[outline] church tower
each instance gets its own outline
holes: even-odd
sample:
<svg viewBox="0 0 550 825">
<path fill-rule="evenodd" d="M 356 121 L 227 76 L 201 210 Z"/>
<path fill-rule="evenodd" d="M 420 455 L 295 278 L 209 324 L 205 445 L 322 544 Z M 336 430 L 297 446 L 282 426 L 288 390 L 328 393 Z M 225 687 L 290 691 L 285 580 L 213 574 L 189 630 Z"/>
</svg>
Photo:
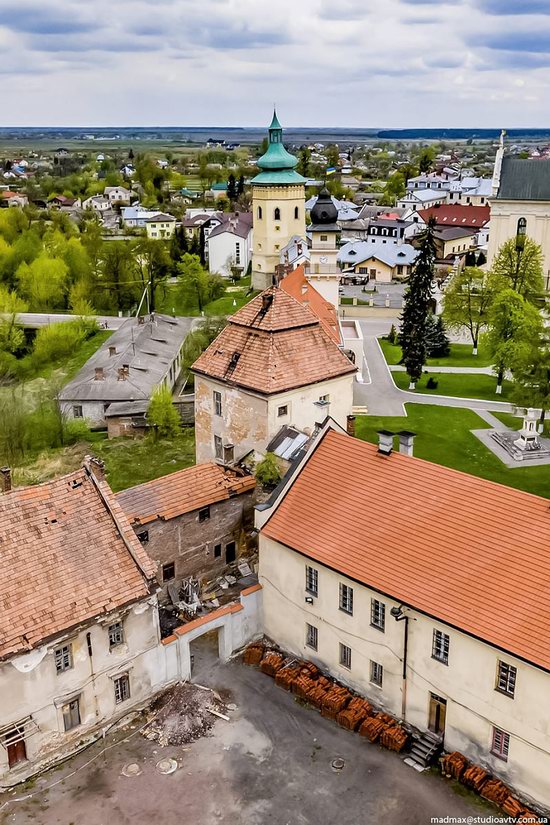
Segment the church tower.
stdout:
<svg viewBox="0 0 550 825">
<path fill-rule="evenodd" d="M 331 196 L 325 186 L 321 191 L 310 213 L 311 223 L 309 227 L 312 243 L 310 253 L 309 271 L 305 273 L 308 280 L 322 296 L 338 309 L 339 301 L 340 270 L 337 263 L 337 236 L 340 230 L 337 223 L 338 211 L 332 200 Z"/>
<path fill-rule="evenodd" d="M 286 150 L 283 144 L 282 128 L 274 111 L 273 119 L 269 128 L 269 143 L 266 153 L 256 162 L 261 171 L 252 179 L 253 239 L 252 272 L 252 287 L 257 290 L 262 290 L 272 285 L 276 267 L 280 262 L 280 252 L 293 236 L 305 237 L 305 185 L 306 179 L 296 172 L 297 159 Z"/>
</svg>

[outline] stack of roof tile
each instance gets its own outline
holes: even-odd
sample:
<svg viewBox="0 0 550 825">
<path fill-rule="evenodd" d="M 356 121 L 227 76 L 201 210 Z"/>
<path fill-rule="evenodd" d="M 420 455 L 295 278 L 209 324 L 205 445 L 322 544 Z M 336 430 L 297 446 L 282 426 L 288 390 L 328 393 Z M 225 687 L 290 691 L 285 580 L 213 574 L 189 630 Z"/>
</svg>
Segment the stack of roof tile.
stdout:
<svg viewBox="0 0 550 825">
<path fill-rule="evenodd" d="M 524 805 L 515 798 L 510 795 L 500 805 L 502 811 L 512 818 L 515 819 L 525 815 L 526 811 Z"/>
<path fill-rule="evenodd" d="M 354 697 L 350 702 L 346 708 L 338 713 L 336 720 L 340 726 L 352 731 L 356 731 L 367 717 L 373 716 L 375 712 L 371 704 L 366 700 L 360 697 Z"/>
<path fill-rule="evenodd" d="M 245 650 L 243 659 L 245 664 L 250 665 L 259 665 L 264 655 L 264 651 L 265 649 L 263 644 L 259 642 L 249 645 Z"/>
<path fill-rule="evenodd" d="M 465 786 L 474 790 L 480 793 L 484 785 L 489 778 L 488 772 L 481 767 L 476 765 L 470 765 L 463 773 L 461 781 Z"/>
<path fill-rule="evenodd" d="M 379 714 L 376 716 L 367 718 L 361 725 L 359 729 L 359 734 L 367 738 L 372 743 L 376 742 L 379 740 L 382 733 L 389 725 L 387 721 L 383 718 L 386 714 Z"/>
<path fill-rule="evenodd" d="M 518 823 L 531 823 L 536 823 L 539 819 L 542 823 L 543 820 L 538 815 L 529 809 L 525 809 L 525 810 L 518 820 Z"/>
<path fill-rule="evenodd" d="M 306 672 L 301 671 L 295 679 L 292 685 L 292 692 L 302 699 L 307 699 L 307 694 L 315 687 L 316 679 L 314 679 Z"/>
<path fill-rule="evenodd" d="M 278 670 L 275 676 L 275 681 L 277 685 L 288 691 L 292 690 L 293 683 L 298 676 L 300 671 L 300 664 L 293 665 L 289 664 L 290 665 L 285 665 Z"/>
<path fill-rule="evenodd" d="M 460 780 L 465 770 L 468 766 L 469 762 L 465 756 L 459 752 L 452 752 L 454 753 L 444 755 L 441 760 L 441 768 L 442 772 L 445 776 Z"/>
<path fill-rule="evenodd" d="M 500 806 L 510 797 L 510 790 L 504 783 L 494 777 L 493 779 L 486 780 L 481 791 L 481 796 L 486 799 Z"/>
<path fill-rule="evenodd" d="M 348 689 L 335 683 L 329 689 L 322 701 L 321 708 L 321 712 L 322 716 L 332 719 L 336 719 L 338 713 L 346 707 L 352 696 Z"/>
<path fill-rule="evenodd" d="M 272 651 L 267 651 L 264 656 L 260 664 L 260 668 L 262 672 L 274 677 L 283 664 L 284 659 L 282 654 Z"/>
<path fill-rule="evenodd" d="M 383 730 L 380 737 L 380 741 L 382 745 L 392 751 L 401 752 L 407 744 L 409 737 L 408 733 L 402 726 L 396 723 Z"/>
<path fill-rule="evenodd" d="M 320 676 L 308 693 L 306 697 L 307 701 L 314 706 L 320 709 L 325 698 L 332 685 L 332 681 L 326 677 Z"/>
</svg>

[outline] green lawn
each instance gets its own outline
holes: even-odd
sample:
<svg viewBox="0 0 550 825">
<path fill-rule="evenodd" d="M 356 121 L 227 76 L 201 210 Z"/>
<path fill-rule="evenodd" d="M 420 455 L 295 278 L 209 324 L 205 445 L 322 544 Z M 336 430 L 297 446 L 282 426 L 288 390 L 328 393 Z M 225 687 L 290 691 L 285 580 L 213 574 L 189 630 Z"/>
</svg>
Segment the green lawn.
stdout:
<svg viewBox="0 0 550 825">
<path fill-rule="evenodd" d="M 378 439 L 377 430 L 386 429 L 396 432 L 405 429 L 415 432 L 414 454 L 418 457 L 538 495 L 550 498 L 550 465 L 541 467 L 521 467 L 509 469 L 480 442 L 470 431 L 474 429 L 490 428 L 488 424 L 471 410 L 424 405 L 406 404 L 407 417 L 356 416 L 356 433 L 359 438 L 375 443 Z"/>
<path fill-rule="evenodd" d="M 472 355 L 472 346 L 468 344 L 458 344 L 454 343 L 450 345 L 451 349 L 450 355 L 445 358 L 431 358 L 427 360 L 427 366 L 470 367 L 485 367 L 491 365 L 491 360 L 487 351 L 486 347 L 480 344 L 477 357 Z M 379 342 L 387 362 L 390 365 L 396 365 L 400 363 L 402 355 L 401 347 L 390 343 L 386 338 L 378 338 Z"/>
<path fill-rule="evenodd" d="M 471 398 L 486 400 L 507 401 L 512 391 L 512 382 L 504 381 L 501 395 L 495 394 L 496 382 L 496 376 L 482 374 L 438 373 L 424 373 L 416 385 L 415 393 L 430 394 Z M 400 389 L 408 390 L 410 381 L 408 375 L 404 372 L 392 372 L 392 377 L 395 383 Z M 426 387 L 427 383 L 430 378 L 437 382 L 437 387 L 432 389 Z"/>
<path fill-rule="evenodd" d="M 508 428 L 513 430 L 517 430 L 521 429 L 523 422 L 523 416 L 515 416 L 509 413 L 501 412 L 493 412 L 492 414 Z M 550 421 L 547 416 L 544 425 L 544 434 L 546 437 L 550 437 Z"/>
<path fill-rule="evenodd" d="M 252 299 L 258 293 L 249 291 L 250 287 L 249 279 L 242 279 L 233 291 L 227 291 L 225 295 L 207 304 L 204 308 L 204 315 L 209 316 L 224 316 L 233 314 Z M 190 305 L 182 300 L 180 293 L 175 285 L 168 285 L 159 289 L 156 298 L 156 308 L 158 312 L 183 316 L 200 316 L 201 313 L 196 305 Z"/>
</svg>

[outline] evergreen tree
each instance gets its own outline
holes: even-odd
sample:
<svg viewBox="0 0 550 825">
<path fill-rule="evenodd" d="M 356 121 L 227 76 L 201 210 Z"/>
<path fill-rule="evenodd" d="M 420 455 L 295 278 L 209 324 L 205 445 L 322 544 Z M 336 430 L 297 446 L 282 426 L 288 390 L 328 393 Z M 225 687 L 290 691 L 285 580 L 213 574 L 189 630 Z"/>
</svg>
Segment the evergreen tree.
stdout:
<svg viewBox="0 0 550 825">
<path fill-rule="evenodd" d="M 433 357 L 440 358 L 449 356 L 450 351 L 450 345 L 447 336 L 442 316 L 437 317 L 433 314 L 429 314 L 426 320 L 426 337 L 425 335 L 427 357 Z"/>
<path fill-rule="evenodd" d="M 418 237 L 419 247 L 419 253 L 413 265 L 408 279 L 401 322 L 400 342 L 403 354 L 402 360 L 410 379 L 410 389 L 414 389 L 417 382 L 421 376 L 427 355 L 425 335 L 434 271 L 434 264 L 436 255 L 434 239 L 435 218 L 431 217 L 428 221 L 426 228 Z"/>
<path fill-rule="evenodd" d="M 231 204 L 236 200 L 237 196 L 237 188 L 235 176 L 232 172 L 229 176 L 227 184 L 227 196 Z"/>
<path fill-rule="evenodd" d="M 130 148 L 128 155 L 128 159 L 131 160 L 135 159 L 134 158 L 134 153 L 132 148 Z"/>
<path fill-rule="evenodd" d="M 311 152 L 309 147 L 305 146 L 300 150 L 299 155 L 299 159 L 297 169 L 298 173 L 305 177 L 309 177 L 309 169 L 311 156 Z"/>
<path fill-rule="evenodd" d="M 465 258 L 465 266 L 470 267 L 475 267 L 476 265 L 476 258 L 475 253 L 473 250 L 469 250 L 466 255 Z"/>
<path fill-rule="evenodd" d="M 238 181 L 237 186 L 237 196 L 239 197 L 244 194 L 245 186 L 245 181 L 244 176 L 245 175 L 241 174 Z"/>
</svg>

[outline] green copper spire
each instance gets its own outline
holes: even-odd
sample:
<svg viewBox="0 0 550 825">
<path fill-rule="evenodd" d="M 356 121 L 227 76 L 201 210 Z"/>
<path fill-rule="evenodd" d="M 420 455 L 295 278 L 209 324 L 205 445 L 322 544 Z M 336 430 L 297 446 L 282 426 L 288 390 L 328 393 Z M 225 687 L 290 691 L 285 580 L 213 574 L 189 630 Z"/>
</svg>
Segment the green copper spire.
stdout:
<svg viewBox="0 0 550 825">
<path fill-rule="evenodd" d="M 291 184 L 304 183 L 306 179 L 293 170 L 298 162 L 297 158 L 288 152 L 283 145 L 283 131 L 274 109 L 272 121 L 269 127 L 269 142 L 267 150 L 257 161 L 257 165 L 262 171 L 252 180 L 252 184 Z"/>
</svg>

